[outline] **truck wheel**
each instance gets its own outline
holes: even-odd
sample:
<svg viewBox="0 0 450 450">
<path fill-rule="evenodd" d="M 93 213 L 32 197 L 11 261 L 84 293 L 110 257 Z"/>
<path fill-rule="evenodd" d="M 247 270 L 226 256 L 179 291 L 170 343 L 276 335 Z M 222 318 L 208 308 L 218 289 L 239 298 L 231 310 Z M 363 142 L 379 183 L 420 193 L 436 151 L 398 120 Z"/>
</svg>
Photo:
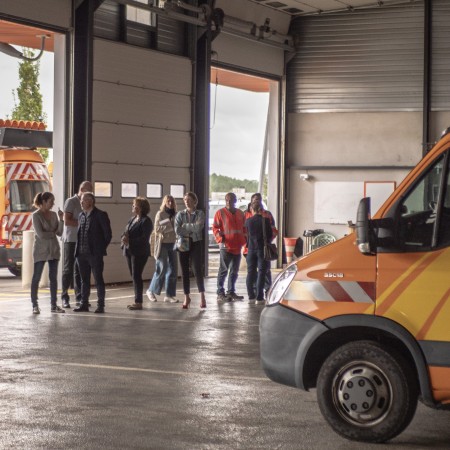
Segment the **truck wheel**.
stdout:
<svg viewBox="0 0 450 450">
<path fill-rule="evenodd" d="M 9 272 L 15 276 L 20 277 L 21 275 L 21 268 L 17 267 L 8 267 Z"/>
<path fill-rule="evenodd" d="M 384 442 L 400 434 L 410 423 L 416 410 L 418 398 L 418 385 L 416 379 L 410 375 L 413 371 L 401 355 L 389 353 L 374 341 L 357 341 L 345 345 L 337 349 L 326 359 L 319 373 L 317 383 L 317 396 L 320 409 L 326 420 L 337 433 L 350 440 L 369 442 Z"/>
</svg>

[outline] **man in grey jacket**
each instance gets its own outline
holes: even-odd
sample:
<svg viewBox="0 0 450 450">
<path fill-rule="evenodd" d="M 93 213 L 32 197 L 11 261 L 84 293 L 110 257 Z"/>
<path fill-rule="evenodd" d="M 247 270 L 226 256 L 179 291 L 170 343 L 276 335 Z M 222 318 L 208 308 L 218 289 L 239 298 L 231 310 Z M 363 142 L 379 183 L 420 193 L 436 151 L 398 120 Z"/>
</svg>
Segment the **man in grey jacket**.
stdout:
<svg viewBox="0 0 450 450">
<path fill-rule="evenodd" d="M 62 283 L 62 290 L 61 297 L 64 308 L 70 308 L 70 299 L 68 291 L 70 287 L 74 288 L 77 306 L 81 299 L 81 294 L 80 290 L 81 282 L 78 265 L 75 262 L 75 248 L 77 239 L 78 221 L 78 217 L 82 210 L 80 201 L 81 195 L 85 192 L 92 192 L 93 189 L 91 181 L 83 181 L 79 187 L 78 193 L 67 199 L 63 207 L 64 217 L 64 229 L 62 239 L 64 249 L 63 258 Z"/>
</svg>

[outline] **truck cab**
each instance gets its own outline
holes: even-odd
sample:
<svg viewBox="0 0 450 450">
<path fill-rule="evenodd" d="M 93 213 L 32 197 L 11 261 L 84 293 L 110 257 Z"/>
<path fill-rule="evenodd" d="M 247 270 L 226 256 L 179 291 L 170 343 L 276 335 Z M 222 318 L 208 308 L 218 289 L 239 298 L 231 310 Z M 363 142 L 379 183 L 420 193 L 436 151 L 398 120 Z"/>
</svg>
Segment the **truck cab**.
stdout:
<svg viewBox="0 0 450 450">
<path fill-rule="evenodd" d="M 268 377 L 274 381 L 305 390 L 316 389 L 319 406 L 324 417 L 334 430 L 347 439 L 368 442 L 383 442 L 396 436 L 406 428 L 414 416 L 418 400 L 433 408 L 449 409 L 450 405 L 450 222 L 450 134 L 447 129 L 437 144 L 414 168 L 372 218 L 370 212 L 370 199 L 362 199 L 357 216 L 357 231 L 329 245 L 320 248 L 292 263 L 275 280 L 260 320 L 262 366 Z"/>
<path fill-rule="evenodd" d="M 22 263 L 22 242 L 23 232 L 32 229 L 33 199 L 37 193 L 51 190 L 51 185 L 48 169 L 42 157 L 35 149 L 41 147 L 50 148 L 52 144 L 52 133 L 43 130 L 37 122 L 1 121 L 0 123 L 0 267 L 6 267 L 13 275 L 20 276 Z"/>
</svg>

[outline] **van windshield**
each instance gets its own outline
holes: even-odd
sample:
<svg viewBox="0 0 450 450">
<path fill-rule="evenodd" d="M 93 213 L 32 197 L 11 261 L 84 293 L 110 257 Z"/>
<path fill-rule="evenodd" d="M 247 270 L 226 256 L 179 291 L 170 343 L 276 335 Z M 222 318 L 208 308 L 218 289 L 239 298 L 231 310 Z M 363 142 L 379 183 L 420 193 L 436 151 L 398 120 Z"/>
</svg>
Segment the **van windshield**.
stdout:
<svg viewBox="0 0 450 450">
<path fill-rule="evenodd" d="M 10 212 L 30 212 L 34 211 L 33 201 L 36 194 L 40 192 L 50 191 L 50 187 L 48 182 L 40 180 L 14 180 L 10 182 Z"/>
</svg>

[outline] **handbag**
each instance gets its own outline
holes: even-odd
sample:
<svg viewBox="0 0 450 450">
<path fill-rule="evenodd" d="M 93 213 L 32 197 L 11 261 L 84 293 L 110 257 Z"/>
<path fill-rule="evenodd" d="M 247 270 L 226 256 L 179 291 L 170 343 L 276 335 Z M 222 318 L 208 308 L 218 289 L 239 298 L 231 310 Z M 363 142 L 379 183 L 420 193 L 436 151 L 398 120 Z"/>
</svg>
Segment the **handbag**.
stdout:
<svg viewBox="0 0 450 450">
<path fill-rule="evenodd" d="M 266 235 L 266 231 L 265 222 L 264 223 L 263 224 L 263 228 L 264 250 L 264 258 L 266 261 L 270 261 L 277 260 L 278 258 L 278 251 L 276 245 L 267 241 Z M 264 219 L 264 222 L 265 221 L 268 219 Z"/>
<path fill-rule="evenodd" d="M 189 237 L 179 236 L 177 236 L 176 241 L 174 245 L 174 249 L 180 252 L 185 252 L 190 250 L 190 241 Z"/>
<path fill-rule="evenodd" d="M 163 234 L 154 230 L 151 234 L 150 237 L 150 251 L 151 255 L 155 258 L 155 260 L 159 258 L 162 243 L 163 239 Z"/>
</svg>

